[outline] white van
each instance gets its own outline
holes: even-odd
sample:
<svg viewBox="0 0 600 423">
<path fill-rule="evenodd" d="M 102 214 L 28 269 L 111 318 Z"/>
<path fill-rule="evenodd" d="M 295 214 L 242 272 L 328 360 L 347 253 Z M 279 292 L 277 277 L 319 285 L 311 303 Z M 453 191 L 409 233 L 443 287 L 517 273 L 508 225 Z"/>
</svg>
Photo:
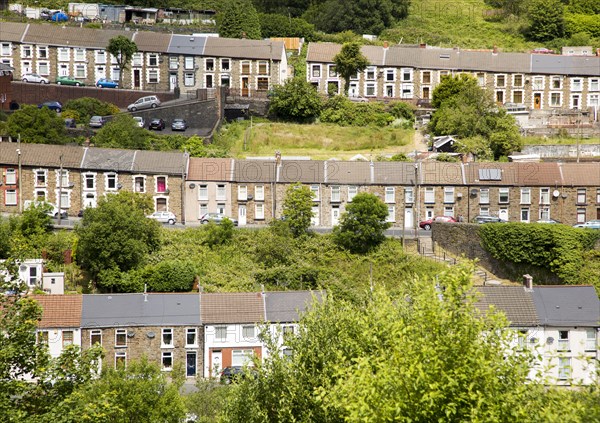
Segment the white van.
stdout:
<svg viewBox="0 0 600 423">
<path fill-rule="evenodd" d="M 155 108 L 161 105 L 161 103 L 157 96 L 147 96 L 139 99 L 135 102 L 127 107 L 127 111 L 133 112 L 144 109 Z"/>
</svg>

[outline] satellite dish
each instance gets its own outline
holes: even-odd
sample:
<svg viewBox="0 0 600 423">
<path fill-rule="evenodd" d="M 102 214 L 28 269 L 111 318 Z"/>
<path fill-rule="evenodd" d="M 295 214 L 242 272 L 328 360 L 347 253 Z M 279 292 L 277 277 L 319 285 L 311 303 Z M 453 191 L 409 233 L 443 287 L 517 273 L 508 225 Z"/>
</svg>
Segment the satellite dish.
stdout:
<svg viewBox="0 0 600 423">
<path fill-rule="evenodd" d="M 548 345 L 552 345 L 554 341 L 554 338 L 552 337 L 548 337 L 546 341 Z"/>
<path fill-rule="evenodd" d="M 553 197 L 555 198 L 559 197 L 560 193 L 558 190 L 554 190 L 553 193 Z"/>
</svg>

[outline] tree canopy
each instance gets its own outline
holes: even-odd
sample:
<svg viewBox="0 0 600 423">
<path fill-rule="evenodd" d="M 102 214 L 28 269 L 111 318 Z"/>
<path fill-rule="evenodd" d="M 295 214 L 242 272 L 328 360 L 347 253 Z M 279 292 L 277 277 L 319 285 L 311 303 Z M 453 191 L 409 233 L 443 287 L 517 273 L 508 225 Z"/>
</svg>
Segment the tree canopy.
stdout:
<svg viewBox="0 0 600 423">
<path fill-rule="evenodd" d="M 284 85 L 275 86 L 271 97 L 270 112 L 283 119 L 295 121 L 305 121 L 317 117 L 321 111 L 322 105 L 322 101 L 316 89 L 306 80 L 299 78 L 292 78 L 285 81 Z"/>
<path fill-rule="evenodd" d="M 100 128 L 93 138 L 95 145 L 102 147 L 114 148 L 135 149 L 149 149 L 151 134 L 143 128 L 139 127 L 138 123 L 128 114 L 119 114 Z"/>
<path fill-rule="evenodd" d="M 120 79 L 123 79 L 123 71 L 126 70 L 135 53 L 138 51 L 137 45 L 127 37 L 120 35 L 110 39 L 106 49 L 116 60 L 120 70 Z"/>
<path fill-rule="evenodd" d="M 553 39 L 562 37 L 564 33 L 564 4 L 559 0 L 529 0 L 528 4 L 527 15 L 529 20 L 528 37 L 535 41 L 548 41 Z"/>
<path fill-rule="evenodd" d="M 236 38 L 261 39 L 261 28 L 258 14 L 251 0 L 224 0 L 220 6 L 216 18 L 219 36 L 229 38 Z"/>
<path fill-rule="evenodd" d="M 30 143 L 60 144 L 64 144 L 66 140 L 65 135 L 66 131 L 64 121 L 56 112 L 51 110 L 46 107 L 41 108 L 31 105 L 25 105 L 10 115 L 7 121 L 8 131 L 11 136 L 16 137 L 20 135 L 22 141 Z"/>
<path fill-rule="evenodd" d="M 349 42 L 343 44 L 341 51 L 333 59 L 336 67 L 336 71 L 344 80 L 344 93 L 347 95 L 351 78 L 359 72 L 361 72 L 369 65 L 369 61 L 361 52 L 361 45 L 357 42 Z"/>
<path fill-rule="evenodd" d="M 313 216 L 312 208 L 314 195 L 308 186 L 299 184 L 293 184 L 288 187 L 283 204 L 283 217 L 288 225 L 293 235 L 297 237 L 307 233 L 311 224 L 311 220 Z"/>
</svg>

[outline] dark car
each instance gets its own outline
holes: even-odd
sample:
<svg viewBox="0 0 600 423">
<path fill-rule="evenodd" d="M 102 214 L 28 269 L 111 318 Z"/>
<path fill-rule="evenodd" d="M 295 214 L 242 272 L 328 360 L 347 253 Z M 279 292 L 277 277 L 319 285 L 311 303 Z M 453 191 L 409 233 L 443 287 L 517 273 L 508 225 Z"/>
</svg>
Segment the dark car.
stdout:
<svg viewBox="0 0 600 423">
<path fill-rule="evenodd" d="M 66 128 L 75 128 L 77 127 L 75 119 L 71 118 L 65 118 L 64 120 Z"/>
<path fill-rule="evenodd" d="M 185 131 L 188 127 L 187 122 L 183 119 L 177 118 L 175 119 L 174 119 L 171 125 L 171 129 L 174 131 Z"/>
<path fill-rule="evenodd" d="M 476 216 L 473 220 L 473 223 L 481 224 L 488 223 L 505 223 L 506 221 L 496 216 L 482 215 L 478 215 L 480 216 Z"/>
<path fill-rule="evenodd" d="M 149 125 L 149 129 L 152 130 L 158 130 L 163 131 L 161 130 L 165 129 L 165 121 L 162 119 L 152 119 Z"/>
<path fill-rule="evenodd" d="M 427 230 L 431 230 L 431 226 L 433 222 L 458 223 L 456 222 L 458 222 L 454 217 L 450 216 L 439 216 L 419 222 L 420 229 L 421 228 Z"/>
<path fill-rule="evenodd" d="M 38 108 L 42 109 L 40 108 L 46 107 L 51 110 L 55 111 L 59 114 L 61 112 L 63 107 L 61 103 L 57 101 L 48 101 L 38 105 Z"/>
<path fill-rule="evenodd" d="M 229 367 L 225 367 L 221 372 L 220 376 L 220 380 L 222 383 L 229 384 L 238 379 L 243 377 L 247 377 L 249 375 L 254 375 L 255 371 L 250 367 L 236 366 L 231 366 Z"/>
</svg>

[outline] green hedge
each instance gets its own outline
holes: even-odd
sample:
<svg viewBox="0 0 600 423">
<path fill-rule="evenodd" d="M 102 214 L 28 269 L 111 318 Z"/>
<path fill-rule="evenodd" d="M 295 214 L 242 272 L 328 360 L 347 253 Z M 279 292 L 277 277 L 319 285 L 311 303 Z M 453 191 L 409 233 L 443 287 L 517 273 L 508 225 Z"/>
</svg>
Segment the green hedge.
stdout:
<svg viewBox="0 0 600 423">
<path fill-rule="evenodd" d="M 524 263 L 547 268 L 566 283 L 571 284 L 582 283 L 580 274 L 585 264 L 584 256 L 592 249 L 600 237 L 600 231 L 584 230 L 561 225 L 514 223 L 508 224 L 492 224 L 482 225 L 479 229 L 479 234 L 484 248 L 497 260 Z"/>
</svg>

